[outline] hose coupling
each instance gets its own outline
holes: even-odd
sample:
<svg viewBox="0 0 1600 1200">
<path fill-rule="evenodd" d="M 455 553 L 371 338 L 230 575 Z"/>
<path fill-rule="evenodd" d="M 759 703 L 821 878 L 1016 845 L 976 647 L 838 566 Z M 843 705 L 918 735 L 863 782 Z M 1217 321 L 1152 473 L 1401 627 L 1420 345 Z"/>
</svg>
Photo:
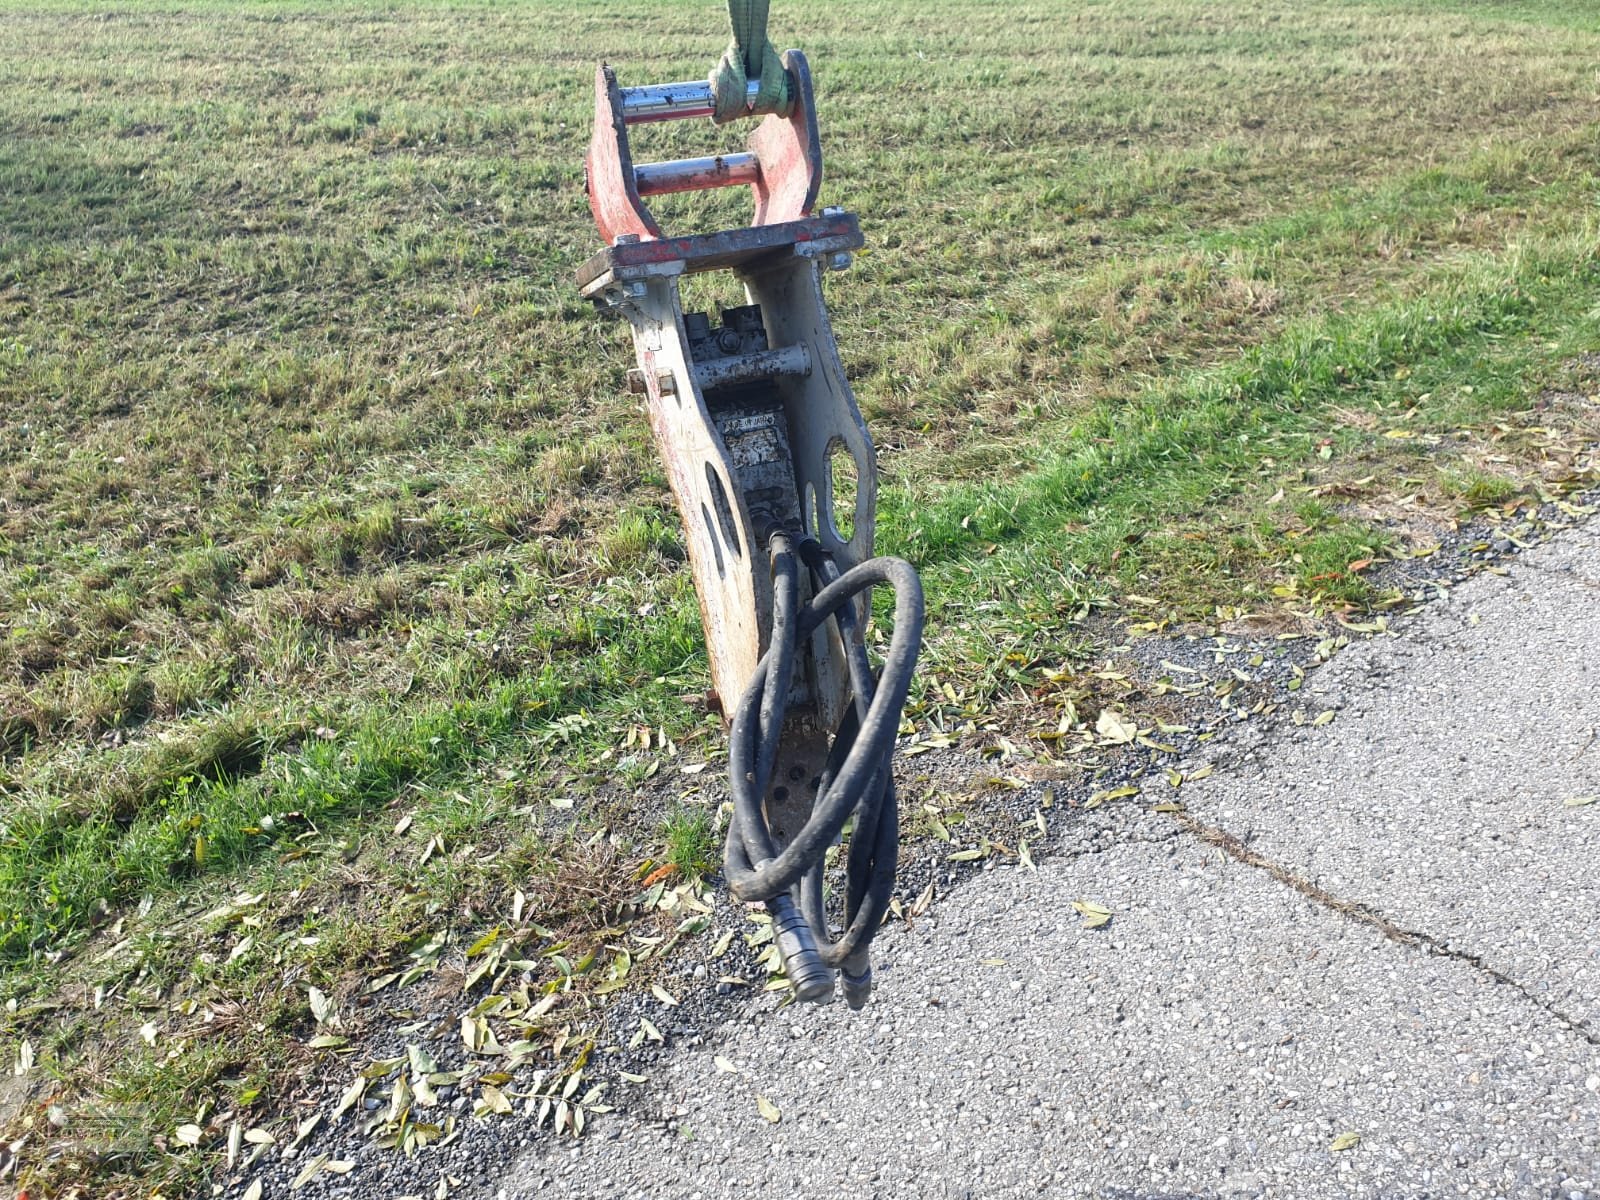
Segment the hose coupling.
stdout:
<svg viewBox="0 0 1600 1200">
<path fill-rule="evenodd" d="M 811 928 L 790 896 L 785 893 L 765 901 L 773 922 L 773 936 L 787 976 L 799 1000 L 808 1003 L 825 1003 L 831 999 L 834 987 L 833 972 L 823 964 Z"/>
<path fill-rule="evenodd" d="M 851 1010 L 858 1011 L 866 1006 L 870 998 L 873 986 L 872 970 L 870 960 L 865 954 L 858 959 L 847 962 L 840 970 L 841 989 L 843 997 Z"/>
</svg>

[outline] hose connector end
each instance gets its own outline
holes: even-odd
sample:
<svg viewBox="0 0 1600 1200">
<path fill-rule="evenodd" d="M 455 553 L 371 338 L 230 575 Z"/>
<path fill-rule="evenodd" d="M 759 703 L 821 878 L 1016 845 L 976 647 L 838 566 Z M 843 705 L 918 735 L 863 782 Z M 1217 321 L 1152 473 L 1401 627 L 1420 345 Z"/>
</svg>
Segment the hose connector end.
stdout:
<svg viewBox="0 0 1600 1200">
<path fill-rule="evenodd" d="M 870 998 L 873 987 L 872 969 L 869 962 L 858 972 L 854 972 L 847 967 L 840 971 L 841 989 L 843 997 L 851 1010 L 858 1011 L 865 1007 Z"/>
<path fill-rule="evenodd" d="M 823 964 L 810 926 L 790 896 L 784 894 L 767 900 L 766 905 L 773 918 L 774 940 L 784 966 L 785 973 L 800 1001 L 810 1003 L 824 1003 L 831 999 L 834 987 L 832 971 Z"/>
</svg>

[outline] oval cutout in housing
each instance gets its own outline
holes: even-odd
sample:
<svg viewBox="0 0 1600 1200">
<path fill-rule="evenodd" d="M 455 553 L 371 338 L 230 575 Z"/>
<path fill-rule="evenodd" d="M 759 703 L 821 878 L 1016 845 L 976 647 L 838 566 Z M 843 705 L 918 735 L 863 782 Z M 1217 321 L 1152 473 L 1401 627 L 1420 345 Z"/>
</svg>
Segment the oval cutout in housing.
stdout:
<svg viewBox="0 0 1600 1200">
<path fill-rule="evenodd" d="M 742 559 L 742 547 L 736 522 L 734 518 L 729 498 L 720 475 L 709 461 L 704 466 L 719 530 L 730 552 L 735 559 Z"/>
<path fill-rule="evenodd" d="M 828 446 L 828 489 L 830 504 L 827 517 L 835 537 L 843 544 L 853 540 L 859 481 L 859 474 L 854 456 L 842 439 L 834 438 Z"/>
<path fill-rule="evenodd" d="M 726 568 L 723 556 L 721 542 L 713 517 L 706 505 L 703 501 L 701 505 L 703 519 L 713 550 L 716 567 L 719 577 L 726 577 Z"/>
</svg>

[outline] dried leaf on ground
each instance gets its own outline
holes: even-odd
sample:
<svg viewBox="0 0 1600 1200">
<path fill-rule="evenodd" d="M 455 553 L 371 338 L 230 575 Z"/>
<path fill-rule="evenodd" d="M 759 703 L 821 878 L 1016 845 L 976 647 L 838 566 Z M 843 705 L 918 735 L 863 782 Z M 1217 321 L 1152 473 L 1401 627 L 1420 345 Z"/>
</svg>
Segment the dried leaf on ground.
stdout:
<svg viewBox="0 0 1600 1200">
<path fill-rule="evenodd" d="M 293 1179 L 290 1185 L 291 1190 L 298 1190 L 312 1180 L 329 1160 L 330 1155 L 323 1153 L 312 1158 Z"/>
<path fill-rule="evenodd" d="M 336 1023 L 336 1013 L 329 997 L 317 987 L 311 986 L 308 990 L 308 999 L 312 1015 L 318 1025 Z"/>
<path fill-rule="evenodd" d="M 482 1088 L 477 1102 L 474 1106 L 474 1115 L 482 1117 L 488 1115 L 510 1115 L 513 1109 L 509 1100 L 499 1088 L 489 1085 Z"/>
<path fill-rule="evenodd" d="M 1116 788 L 1103 790 L 1095 793 L 1085 802 L 1084 807 L 1088 809 L 1097 808 L 1106 801 L 1139 795 L 1139 787 L 1131 785 L 1125 785 Z"/>
<path fill-rule="evenodd" d="M 1087 929 L 1099 928 L 1109 923 L 1113 916 L 1112 911 L 1097 902 L 1079 899 L 1073 902 L 1072 907 L 1084 917 L 1082 928 Z"/>
<path fill-rule="evenodd" d="M 1125 718 L 1113 709 L 1104 709 L 1096 720 L 1096 731 L 1106 744 L 1122 744 L 1132 742 L 1138 734 L 1137 726 Z"/>
<path fill-rule="evenodd" d="M 319 1113 L 315 1113 L 298 1124 L 296 1131 L 296 1135 L 289 1148 L 291 1152 L 297 1149 L 302 1142 L 311 1134 L 321 1121 L 323 1116 Z"/>
</svg>

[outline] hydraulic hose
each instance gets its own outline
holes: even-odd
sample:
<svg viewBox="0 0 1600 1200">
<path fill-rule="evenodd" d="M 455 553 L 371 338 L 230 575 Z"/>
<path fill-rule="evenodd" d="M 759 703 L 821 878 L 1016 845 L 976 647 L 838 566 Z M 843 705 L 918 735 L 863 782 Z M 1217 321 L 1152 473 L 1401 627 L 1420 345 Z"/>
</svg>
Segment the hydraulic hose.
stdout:
<svg viewBox="0 0 1600 1200">
<path fill-rule="evenodd" d="M 890 763 L 921 639 L 925 607 L 919 578 L 908 562 L 892 557 L 873 558 L 842 573 L 816 540 L 803 538 L 797 551 L 812 574 L 816 594 L 804 606 L 799 603 L 799 565 L 792 535 L 780 529 L 768 534 L 774 597 L 770 642 L 734 712 L 731 725 L 730 776 L 733 811 L 725 852 L 725 874 L 733 894 L 742 901 L 765 901 L 773 917 L 774 937 L 799 999 L 820 1002 L 832 995 L 834 971 L 842 973 L 845 998 L 852 1008 L 861 1008 L 872 990 L 868 948 L 890 903 L 898 851 L 898 811 Z M 836 732 L 806 823 L 779 853 L 762 809 L 780 744 L 798 649 L 829 619 L 835 622 L 844 648 L 854 697 Z M 882 583 L 892 587 L 895 597 L 894 629 L 881 673 L 875 678 L 856 630 L 855 598 Z M 847 859 L 843 933 L 831 939 L 823 897 L 825 855 L 854 816 Z"/>
</svg>

